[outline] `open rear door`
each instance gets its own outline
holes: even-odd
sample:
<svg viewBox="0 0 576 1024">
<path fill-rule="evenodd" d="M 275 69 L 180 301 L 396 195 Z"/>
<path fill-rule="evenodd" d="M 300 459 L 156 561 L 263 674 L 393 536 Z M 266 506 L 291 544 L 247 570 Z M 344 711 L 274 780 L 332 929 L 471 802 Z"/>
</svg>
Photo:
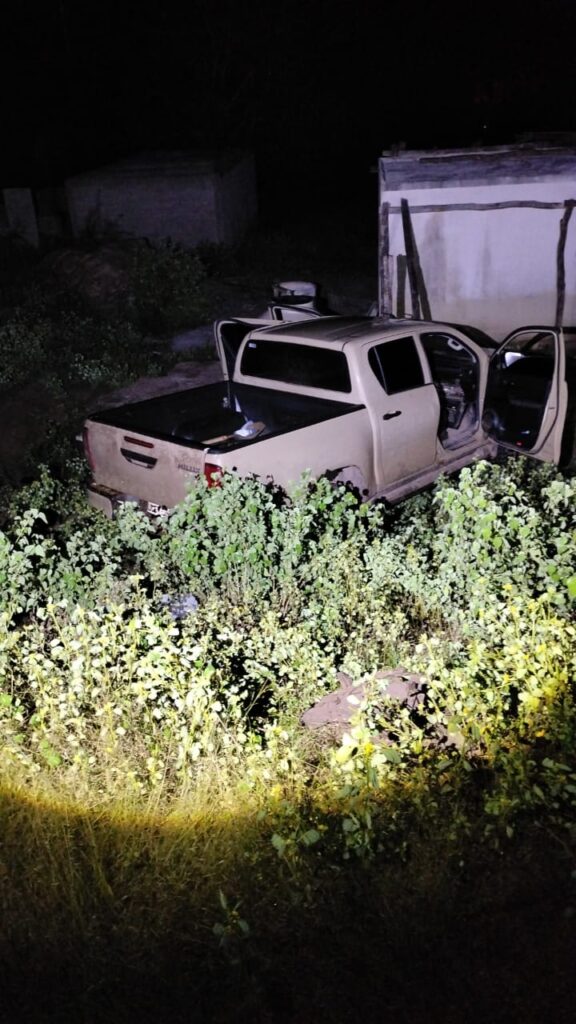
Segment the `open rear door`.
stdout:
<svg viewBox="0 0 576 1024">
<path fill-rule="evenodd" d="M 323 313 L 309 304 L 295 305 L 277 303 L 275 304 L 270 304 L 268 308 L 274 320 L 286 322 L 297 321 L 325 316 L 331 314 Z"/>
<path fill-rule="evenodd" d="M 545 327 L 527 327 L 514 332 L 504 341 L 491 358 L 482 420 L 485 431 L 502 447 L 519 451 L 536 459 L 558 463 L 561 455 L 562 441 L 568 403 L 568 392 L 565 373 L 566 355 L 562 331 Z"/>
<path fill-rule="evenodd" d="M 246 319 L 235 318 L 231 319 L 215 321 L 214 332 L 215 343 L 225 379 L 232 379 L 236 357 L 242 342 L 248 333 L 256 327 L 270 325 L 271 321 L 267 318 L 260 318 Z"/>
</svg>

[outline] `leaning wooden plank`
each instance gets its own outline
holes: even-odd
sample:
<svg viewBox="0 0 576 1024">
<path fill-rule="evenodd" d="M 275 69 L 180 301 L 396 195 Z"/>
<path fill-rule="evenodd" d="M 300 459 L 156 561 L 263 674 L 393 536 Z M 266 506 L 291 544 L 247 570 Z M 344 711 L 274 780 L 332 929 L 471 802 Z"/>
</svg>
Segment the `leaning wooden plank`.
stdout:
<svg viewBox="0 0 576 1024">
<path fill-rule="evenodd" d="M 428 320 L 432 319 L 431 311 L 424 279 L 420 263 L 417 245 L 415 239 L 408 200 L 403 198 L 401 202 L 402 220 L 406 251 L 407 265 L 411 294 L 413 314 L 416 318 L 423 317 Z"/>
<path fill-rule="evenodd" d="M 401 198 L 401 210 L 402 222 L 406 252 L 406 260 L 411 299 L 412 313 L 413 317 L 419 319 L 421 315 L 418 288 L 418 282 L 415 261 L 415 242 L 412 227 L 409 204 L 407 199 Z"/>
</svg>

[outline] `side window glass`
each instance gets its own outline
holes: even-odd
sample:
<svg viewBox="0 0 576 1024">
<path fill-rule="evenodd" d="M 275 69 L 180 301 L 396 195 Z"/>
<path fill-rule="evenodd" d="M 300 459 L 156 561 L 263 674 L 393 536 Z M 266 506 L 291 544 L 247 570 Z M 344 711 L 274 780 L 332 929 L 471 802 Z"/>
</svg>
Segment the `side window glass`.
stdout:
<svg viewBox="0 0 576 1024">
<path fill-rule="evenodd" d="M 382 386 L 388 394 L 392 394 L 413 389 L 422 386 L 424 382 L 423 369 L 413 336 L 389 341 L 371 348 L 369 352 L 369 365 Z"/>
<path fill-rule="evenodd" d="M 476 359 L 460 340 L 450 335 L 437 332 L 427 332 L 421 334 L 420 339 L 426 353 L 434 379 L 442 381 L 459 378 L 463 371 L 474 371 Z"/>
<path fill-rule="evenodd" d="M 499 358 L 508 366 L 527 359 L 532 359 L 532 369 L 538 365 L 534 360 L 542 360 L 539 368 L 546 366 L 546 361 L 555 360 L 555 338 L 552 333 L 544 331 L 522 331 L 511 338 L 500 352 Z"/>
</svg>

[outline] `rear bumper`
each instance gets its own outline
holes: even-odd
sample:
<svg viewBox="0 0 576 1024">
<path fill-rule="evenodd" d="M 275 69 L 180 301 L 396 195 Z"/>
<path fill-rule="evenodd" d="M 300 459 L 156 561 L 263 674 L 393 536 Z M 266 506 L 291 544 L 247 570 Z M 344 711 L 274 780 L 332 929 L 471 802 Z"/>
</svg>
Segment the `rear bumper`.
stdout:
<svg viewBox="0 0 576 1024">
<path fill-rule="evenodd" d="M 111 492 L 106 493 L 102 488 L 102 490 L 90 485 L 87 489 L 87 499 L 90 506 L 104 513 L 109 518 L 113 518 L 115 507 Z"/>
<path fill-rule="evenodd" d="M 116 491 L 102 485 L 90 484 L 87 489 L 87 501 L 90 506 L 104 513 L 111 520 L 120 507 L 126 504 L 132 504 L 151 518 L 162 518 L 168 515 L 171 510 L 165 506 L 143 500 L 135 496 Z"/>
</svg>

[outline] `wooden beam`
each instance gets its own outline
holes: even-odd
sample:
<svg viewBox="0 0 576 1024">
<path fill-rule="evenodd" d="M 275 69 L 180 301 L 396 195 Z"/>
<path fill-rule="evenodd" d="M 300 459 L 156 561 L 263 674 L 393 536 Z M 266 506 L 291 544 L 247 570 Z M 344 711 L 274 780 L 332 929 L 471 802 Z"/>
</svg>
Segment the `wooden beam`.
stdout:
<svg viewBox="0 0 576 1024">
<path fill-rule="evenodd" d="M 390 206 L 389 202 L 383 202 L 380 208 L 379 241 L 379 280 L 378 303 L 378 315 L 382 317 L 389 317 L 392 313 L 392 299 L 389 232 L 389 212 Z"/>
<path fill-rule="evenodd" d="M 568 228 L 569 224 L 576 202 L 575 200 L 566 200 L 564 204 L 565 210 L 560 222 L 560 226 L 556 260 L 557 278 L 557 300 L 555 324 L 556 328 L 561 328 L 563 324 L 566 285 L 565 268 L 565 251 Z"/>
<path fill-rule="evenodd" d="M 454 203 L 414 205 L 410 207 L 411 214 L 460 211 L 483 212 L 506 209 L 526 208 L 547 210 L 552 209 L 564 209 L 565 201 L 544 202 L 546 201 L 513 200 L 509 201 L 486 203 Z M 401 206 L 390 206 L 390 213 L 397 214 L 402 212 Z"/>
<path fill-rule="evenodd" d="M 398 318 L 405 318 L 405 301 L 406 283 L 407 269 L 406 256 L 403 254 L 398 254 L 396 264 L 397 293 L 396 306 L 396 314 Z"/>
</svg>

